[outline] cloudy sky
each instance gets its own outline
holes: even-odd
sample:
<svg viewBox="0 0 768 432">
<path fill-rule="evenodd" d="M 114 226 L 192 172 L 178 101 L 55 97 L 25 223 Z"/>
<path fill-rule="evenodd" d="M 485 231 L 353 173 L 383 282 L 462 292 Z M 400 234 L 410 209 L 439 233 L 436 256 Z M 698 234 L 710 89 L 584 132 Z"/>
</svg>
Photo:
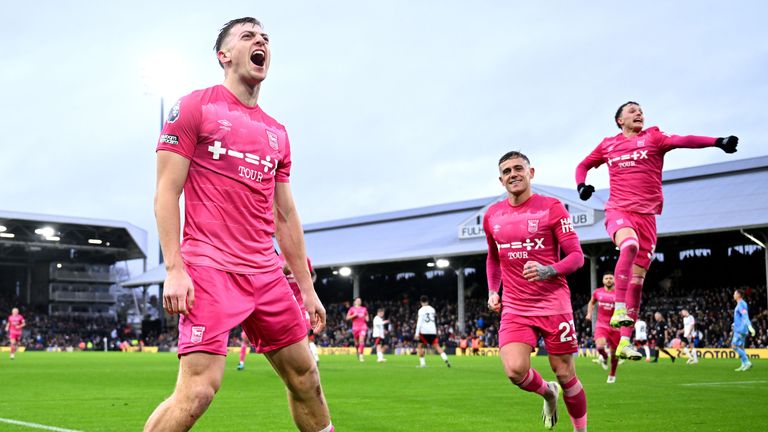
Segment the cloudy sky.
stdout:
<svg viewBox="0 0 768 432">
<path fill-rule="evenodd" d="M 735 134 L 742 138 L 737 158 L 768 155 L 766 102 L 768 98 L 768 3 L 762 1 L 532 2 L 492 1 L 227 1 L 46 2 L 4 4 L 0 24 L 1 151 L 0 156 L 0 208 L 5 210 L 124 220 L 148 230 L 151 244 L 156 244 L 153 204 L 155 148 L 160 125 L 160 96 L 166 99 L 166 110 L 182 94 L 223 81 L 212 47 L 221 24 L 235 17 L 256 16 L 271 36 L 272 66 L 261 92 L 260 106 L 287 126 L 293 147 L 292 187 L 304 223 L 489 196 L 503 192 L 497 181 L 496 160 L 509 149 L 521 149 L 531 157 L 539 183 L 572 188 L 574 167 L 605 136 L 617 134 L 612 118 L 617 106 L 630 99 L 643 104 L 647 125 L 658 125 L 667 132 L 716 136 Z M 679 150 L 667 155 L 667 169 L 732 159 L 717 149 Z M 606 169 L 589 173 L 596 186 L 607 187 Z M 155 247 L 150 249 L 150 264 L 157 260 Z"/>
</svg>

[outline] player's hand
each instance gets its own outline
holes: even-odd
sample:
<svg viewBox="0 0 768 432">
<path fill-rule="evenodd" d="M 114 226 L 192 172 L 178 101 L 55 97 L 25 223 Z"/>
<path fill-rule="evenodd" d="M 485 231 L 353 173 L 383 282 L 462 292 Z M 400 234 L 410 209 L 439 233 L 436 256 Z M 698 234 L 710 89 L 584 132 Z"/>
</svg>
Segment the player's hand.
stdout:
<svg viewBox="0 0 768 432">
<path fill-rule="evenodd" d="M 326 311 L 313 288 L 309 296 L 302 291 L 302 296 L 306 310 L 309 314 L 310 318 L 310 324 L 314 333 L 318 334 L 324 330 L 326 325 Z"/>
<path fill-rule="evenodd" d="M 748 330 L 751 336 L 754 337 L 755 337 L 756 332 L 754 328 L 750 325 L 748 328 Z"/>
<path fill-rule="evenodd" d="M 499 294 L 495 292 L 490 292 L 489 295 L 488 302 L 488 306 L 491 311 L 498 313 L 500 313 L 501 309 L 501 305 L 500 298 Z"/>
<path fill-rule="evenodd" d="M 725 152 L 729 154 L 737 152 L 737 147 L 739 139 L 735 136 L 730 136 L 726 137 L 716 138 L 715 146 L 721 149 Z"/>
<path fill-rule="evenodd" d="M 585 316 L 585 320 L 590 321 L 592 320 L 592 318 L 591 314 L 586 314 Z"/>
<path fill-rule="evenodd" d="M 177 314 L 188 315 L 194 303 L 194 287 L 191 279 L 187 273 L 182 267 L 168 272 L 163 288 L 163 307 L 168 314 Z"/>
<path fill-rule="evenodd" d="M 577 186 L 577 190 L 579 194 L 580 199 L 585 201 L 589 199 L 592 195 L 595 190 L 595 188 L 591 185 L 586 185 L 585 183 L 581 183 Z"/>
<path fill-rule="evenodd" d="M 535 261 L 529 261 L 525 263 L 523 270 L 523 277 L 530 282 L 540 281 L 545 280 L 557 275 L 557 273 L 552 266 L 544 266 Z"/>
</svg>

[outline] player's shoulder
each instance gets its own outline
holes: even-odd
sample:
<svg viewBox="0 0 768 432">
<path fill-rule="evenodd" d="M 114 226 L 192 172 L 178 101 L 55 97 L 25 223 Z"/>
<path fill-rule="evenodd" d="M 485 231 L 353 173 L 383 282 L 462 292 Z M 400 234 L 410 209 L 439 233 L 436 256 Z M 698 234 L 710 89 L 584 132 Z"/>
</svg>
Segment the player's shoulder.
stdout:
<svg viewBox="0 0 768 432">
<path fill-rule="evenodd" d="M 493 214 L 506 208 L 506 199 L 501 200 L 494 203 L 489 206 L 485 213 L 486 218 L 487 217 Z"/>
<path fill-rule="evenodd" d="M 262 119 L 265 125 L 271 128 L 281 130 L 286 133 L 286 129 L 284 125 L 278 121 L 273 117 L 264 111 L 263 107 L 259 106 L 262 115 Z"/>
</svg>

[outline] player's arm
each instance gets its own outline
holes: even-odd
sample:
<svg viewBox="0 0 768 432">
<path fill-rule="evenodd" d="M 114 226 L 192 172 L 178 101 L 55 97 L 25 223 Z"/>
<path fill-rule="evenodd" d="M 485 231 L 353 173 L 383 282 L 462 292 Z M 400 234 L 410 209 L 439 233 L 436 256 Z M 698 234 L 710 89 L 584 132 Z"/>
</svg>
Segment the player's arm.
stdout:
<svg viewBox="0 0 768 432">
<path fill-rule="evenodd" d="M 746 323 L 748 331 L 753 338 L 757 332 L 755 330 L 751 323 L 749 316 L 748 309 L 744 303 L 739 309 L 739 313 L 741 316 L 742 322 Z"/>
<path fill-rule="evenodd" d="M 572 226 L 570 216 L 561 203 L 557 201 L 550 208 L 549 214 L 550 216 L 549 224 L 554 235 L 557 239 L 561 250 L 565 255 L 562 259 L 551 265 L 543 265 L 535 261 L 529 261 L 525 263 L 523 271 L 523 277 L 532 282 L 544 280 L 551 278 L 558 275 L 568 275 L 574 272 L 583 266 L 584 262 L 584 256 L 577 236 Z"/>
<path fill-rule="evenodd" d="M 154 207 L 159 237 L 167 273 L 166 279 L 163 287 L 163 307 L 170 314 L 187 314 L 194 301 L 194 288 L 192 282 L 185 269 L 180 250 L 180 212 L 179 201 L 189 170 L 190 160 L 179 154 L 168 151 L 157 151 L 157 177 Z"/>
<path fill-rule="evenodd" d="M 347 313 L 346 318 L 347 321 L 352 320 L 355 316 L 355 314 L 353 312 L 352 308 L 350 308 Z"/>
<path fill-rule="evenodd" d="M 24 328 L 26 326 L 26 322 L 23 318 L 18 326 L 19 329 Z"/>
<path fill-rule="evenodd" d="M 299 286 L 306 309 L 310 316 L 310 321 L 315 333 L 321 332 L 326 325 L 326 312 L 315 291 L 307 263 L 306 251 L 303 230 L 300 220 L 292 195 L 289 182 L 277 181 L 275 186 L 274 205 L 274 210 L 277 241 L 288 265 L 292 270 Z"/>
<path fill-rule="evenodd" d="M 420 331 L 422 324 L 423 317 L 420 313 L 417 320 L 417 324 L 414 333 L 414 338 L 418 338 L 419 334 L 420 336 Z"/>
<path fill-rule="evenodd" d="M 593 186 L 586 184 L 587 173 L 591 169 L 599 167 L 603 162 L 602 141 L 588 156 L 577 165 L 575 174 L 575 178 L 580 199 L 587 201 L 595 190 Z"/>
<path fill-rule="evenodd" d="M 502 280 L 502 273 L 498 249 L 495 241 L 492 236 L 486 212 L 486 216 L 484 216 L 483 225 L 486 236 L 488 250 L 486 264 L 486 270 L 488 286 L 488 306 L 490 310 L 499 313 L 501 309 L 501 303 L 499 293 Z"/>
<path fill-rule="evenodd" d="M 586 320 L 592 320 L 592 316 L 594 309 L 594 307 L 596 300 L 594 296 L 592 296 L 588 304 L 588 308 L 585 317 Z"/>
<path fill-rule="evenodd" d="M 656 130 L 660 140 L 660 146 L 666 152 L 674 149 L 681 148 L 697 149 L 711 147 L 717 147 L 727 153 L 736 153 L 739 139 L 735 136 L 722 137 L 718 138 L 712 137 L 689 135 L 683 136 L 666 134 Z"/>
</svg>

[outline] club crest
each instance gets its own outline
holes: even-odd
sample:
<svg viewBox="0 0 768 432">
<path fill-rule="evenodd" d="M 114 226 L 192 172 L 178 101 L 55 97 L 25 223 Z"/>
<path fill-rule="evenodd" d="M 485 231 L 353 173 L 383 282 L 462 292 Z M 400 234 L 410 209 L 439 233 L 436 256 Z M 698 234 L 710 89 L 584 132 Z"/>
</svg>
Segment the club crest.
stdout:
<svg viewBox="0 0 768 432">
<path fill-rule="evenodd" d="M 539 220 L 528 220 L 528 232 L 534 234 L 532 233 L 536 233 L 538 230 L 538 228 Z"/>
<path fill-rule="evenodd" d="M 278 142 L 278 136 L 274 132 L 267 130 L 266 131 L 270 147 L 274 150 L 278 150 L 279 147 Z"/>
</svg>

